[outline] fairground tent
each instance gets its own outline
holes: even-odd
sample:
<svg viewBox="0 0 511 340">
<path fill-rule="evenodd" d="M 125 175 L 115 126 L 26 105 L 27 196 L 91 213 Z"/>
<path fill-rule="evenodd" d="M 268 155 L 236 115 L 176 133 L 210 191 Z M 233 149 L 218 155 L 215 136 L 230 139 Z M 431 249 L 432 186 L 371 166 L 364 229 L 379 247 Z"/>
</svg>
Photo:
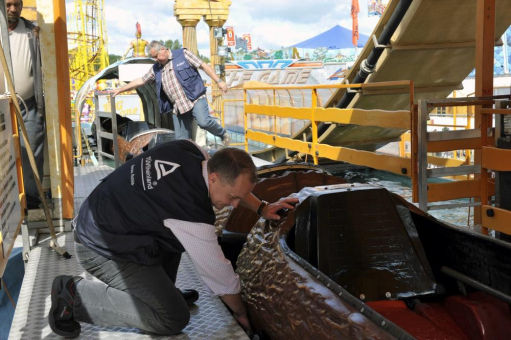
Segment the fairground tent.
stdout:
<svg viewBox="0 0 511 340">
<path fill-rule="evenodd" d="M 310 49 L 325 48 L 331 50 L 354 48 L 352 41 L 352 31 L 339 25 L 337 25 L 332 28 L 316 36 L 302 42 L 289 46 L 292 48 L 294 47 L 304 49 Z M 363 47 L 366 43 L 369 38 L 368 36 L 359 33 L 358 46 L 356 47 Z"/>
</svg>

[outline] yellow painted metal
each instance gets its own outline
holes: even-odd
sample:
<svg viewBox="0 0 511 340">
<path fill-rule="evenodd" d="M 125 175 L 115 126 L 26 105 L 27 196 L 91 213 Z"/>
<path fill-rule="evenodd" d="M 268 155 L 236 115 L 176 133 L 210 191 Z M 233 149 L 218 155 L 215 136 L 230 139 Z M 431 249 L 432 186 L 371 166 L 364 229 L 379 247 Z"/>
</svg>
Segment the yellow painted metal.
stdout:
<svg viewBox="0 0 511 340">
<path fill-rule="evenodd" d="M 388 81 L 390 82 L 385 82 L 362 84 L 325 84 L 303 85 L 288 85 L 284 88 L 285 87 L 278 87 L 270 85 L 264 85 L 249 83 L 244 84 L 243 88 L 246 90 L 263 90 L 274 89 L 282 90 L 286 89 L 291 90 L 301 90 L 324 89 L 336 89 L 363 88 L 361 89 L 370 88 L 374 89 L 377 88 L 400 87 L 404 88 L 409 89 L 411 81 Z"/>
<path fill-rule="evenodd" d="M 428 202 L 434 202 L 458 199 L 461 198 L 478 197 L 481 191 L 480 180 L 461 180 L 459 181 L 455 181 L 444 183 L 428 183 Z"/>
<path fill-rule="evenodd" d="M 427 159 L 429 164 L 432 164 L 437 166 L 448 167 L 456 167 L 464 165 L 468 165 L 469 163 L 465 160 L 451 158 L 447 158 L 432 156 L 428 155 Z"/>
<path fill-rule="evenodd" d="M 53 1 L 49 1 L 37 0 L 37 9 L 40 14 L 38 24 L 44 32 L 40 34 L 41 50 L 41 61 L 44 68 L 43 87 L 46 89 L 44 98 L 45 104 L 45 115 L 47 139 L 48 151 L 48 160 L 50 172 L 51 194 L 54 199 L 62 199 L 61 186 L 62 181 L 61 160 L 60 120 L 59 110 L 58 85 L 59 81 L 55 54 L 57 50 L 55 39 L 55 19 L 54 15 Z M 69 92 L 66 97 L 69 98 Z"/>
<path fill-rule="evenodd" d="M 372 126 L 396 127 L 406 129 L 412 129 L 412 113 L 408 111 L 399 111 L 395 112 L 385 111 L 350 109 L 328 109 L 318 108 L 318 89 L 347 88 L 377 88 L 397 86 L 409 89 L 411 97 L 413 96 L 413 83 L 409 81 L 397 81 L 374 84 L 339 84 L 279 87 L 268 85 L 252 84 L 248 83 L 243 86 L 244 94 L 244 102 L 246 148 L 248 152 L 248 139 L 254 140 L 280 148 L 294 150 L 304 154 L 313 156 L 314 163 L 318 164 L 319 157 L 361 165 L 405 175 L 411 178 L 414 159 L 410 159 L 387 155 L 377 154 L 369 152 L 320 144 L 318 136 L 318 122 L 333 122 L 345 124 L 367 125 Z M 309 143 L 283 137 L 277 136 L 277 118 L 291 118 L 311 121 L 312 133 L 312 141 Z M 291 90 L 293 89 L 302 91 L 307 89 L 312 91 L 311 107 L 301 108 L 284 107 L 276 106 L 276 90 Z M 248 130 L 247 125 L 248 113 L 273 117 L 273 136 L 260 132 Z M 267 92 L 271 90 L 273 94 L 273 105 L 249 104 L 247 100 L 247 91 L 262 91 Z M 374 121 L 367 124 L 368 119 Z M 413 98 L 409 103 L 413 104 Z M 380 117 L 389 114 L 384 118 Z M 251 128 L 255 128 L 252 123 Z"/>
<path fill-rule="evenodd" d="M 254 114 L 263 115 L 274 116 L 282 118 L 291 118 L 305 120 L 311 120 L 312 112 L 311 108 L 305 108 L 283 107 L 271 106 L 265 105 L 251 104 L 247 104 L 245 107 L 246 112 Z"/>
<path fill-rule="evenodd" d="M 489 205 L 482 205 L 482 224 L 485 228 L 490 229 L 501 232 L 506 234 L 511 235 L 511 211 L 499 208 L 494 207 Z M 487 212 L 491 210 L 492 212 L 493 210 L 493 216 L 487 216 L 492 214 Z"/>
<path fill-rule="evenodd" d="M 398 174 L 402 174 L 411 178 L 411 163 L 409 159 L 388 155 L 378 154 L 371 152 L 357 150 L 340 147 L 335 147 L 322 144 L 316 145 L 316 149 L 319 153 L 318 156 L 334 160 L 347 162 L 351 164 L 360 165 L 391 172 Z"/>
<path fill-rule="evenodd" d="M 61 188 L 61 196 L 62 218 L 71 219 L 74 217 L 74 182 L 73 159 L 73 153 L 71 111 L 71 104 L 69 100 L 70 87 L 69 58 L 67 44 L 66 11 L 64 0 L 53 0 L 55 47 L 55 61 L 58 66 L 56 70 L 57 82 L 58 107 L 60 140 Z"/>
<path fill-rule="evenodd" d="M 410 111 L 403 110 L 399 111 L 372 110 L 354 109 L 319 108 L 315 108 L 315 116 L 318 121 L 338 123 L 341 124 L 351 124 L 365 126 L 376 126 L 388 128 L 411 129 L 410 122 Z"/>
<path fill-rule="evenodd" d="M 248 130 L 246 134 L 246 138 L 252 140 L 275 146 L 280 148 L 289 149 L 297 151 L 301 153 L 313 155 L 312 144 L 289 138 L 271 135 L 265 133 L 254 131 Z"/>
<path fill-rule="evenodd" d="M 107 38 L 104 7 L 104 0 L 74 0 L 74 7 L 73 12 L 68 16 L 68 29 L 69 62 L 70 68 L 71 86 L 71 90 L 78 91 L 86 80 L 95 75 L 98 71 L 103 69 L 109 65 L 109 61 L 107 47 Z"/>
<path fill-rule="evenodd" d="M 247 137 L 248 129 L 248 116 L 246 108 L 247 104 L 247 91 L 243 91 L 244 110 L 244 127 L 245 145 L 245 151 L 248 152 L 249 152 L 248 141 L 248 135 Z"/>
<path fill-rule="evenodd" d="M 511 150 L 497 148 L 489 146 L 482 146 L 482 167 L 496 171 L 511 171 Z"/>
<path fill-rule="evenodd" d="M 312 133 L 312 140 L 313 144 L 317 147 L 318 143 L 318 119 L 316 116 L 316 111 L 318 103 L 318 97 L 317 90 L 313 88 L 312 93 L 312 99 L 311 103 L 312 107 L 312 115 L 311 119 Z M 318 165 L 318 151 L 320 150 L 315 150 L 317 151 L 313 153 L 313 156 L 314 164 Z"/>
</svg>

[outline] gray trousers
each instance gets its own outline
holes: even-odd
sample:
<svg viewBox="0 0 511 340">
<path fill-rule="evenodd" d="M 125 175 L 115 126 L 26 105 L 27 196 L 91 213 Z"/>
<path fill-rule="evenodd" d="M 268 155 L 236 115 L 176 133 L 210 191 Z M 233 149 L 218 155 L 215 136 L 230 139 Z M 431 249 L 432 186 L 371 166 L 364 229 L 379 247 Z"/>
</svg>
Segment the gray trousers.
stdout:
<svg viewBox="0 0 511 340">
<path fill-rule="evenodd" d="M 41 183 L 43 178 L 44 154 L 45 123 L 45 119 L 43 115 L 37 113 L 37 107 L 35 97 L 25 100 L 25 102 L 28 108 L 28 113 L 25 109 L 25 106 L 20 102 L 21 113 L 26 129 L 30 146 L 33 152 L 37 169 Z M 34 178 L 34 174 L 31 167 L 23 138 L 21 138 L 22 164 L 23 176 L 25 192 L 28 206 L 33 207 L 38 206 L 41 202 L 37 189 L 36 183 Z"/>
<path fill-rule="evenodd" d="M 73 316 L 76 321 L 88 323 L 100 326 L 117 326 L 135 328 L 158 334 L 169 335 L 179 333 L 189 322 L 190 314 L 186 303 L 180 292 L 174 285 L 180 260 L 181 254 L 169 253 L 160 264 L 149 266 L 139 264 L 132 262 L 118 262 L 107 259 L 79 243 L 75 243 L 75 251 L 78 261 L 85 270 L 103 282 L 96 282 L 84 279 L 77 284 L 74 303 Z"/>
<path fill-rule="evenodd" d="M 192 110 L 182 114 L 172 114 L 174 124 L 175 138 L 176 140 L 181 139 L 191 139 L 191 128 L 194 118 L 195 118 L 199 127 L 209 132 L 215 136 L 222 138 L 226 131 L 210 114 L 208 104 L 206 98 L 202 98 L 197 101 Z"/>
</svg>

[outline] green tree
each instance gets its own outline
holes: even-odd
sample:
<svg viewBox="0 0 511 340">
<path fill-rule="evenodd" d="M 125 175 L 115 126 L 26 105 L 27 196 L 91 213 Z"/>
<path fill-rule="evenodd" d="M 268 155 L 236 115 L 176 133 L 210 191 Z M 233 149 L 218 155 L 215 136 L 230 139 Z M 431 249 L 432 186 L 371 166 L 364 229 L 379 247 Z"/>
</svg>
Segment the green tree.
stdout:
<svg viewBox="0 0 511 340">
<path fill-rule="evenodd" d="M 170 39 L 165 41 L 161 40 L 159 41 L 162 45 L 171 50 L 176 49 L 182 48 L 182 46 L 179 40 L 178 39 L 174 40 L 172 40 Z"/>
<path fill-rule="evenodd" d="M 109 54 L 109 63 L 110 65 L 120 60 L 121 60 L 122 56 L 113 54 Z"/>
<path fill-rule="evenodd" d="M 207 57 L 199 53 L 198 56 L 198 57 L 206 63 L 210 63 L 210 58 Z"/>
<path fill-rule="evenodd" d="M 281 50 L 277 50 L 279 51 L 276 51 L 274 55 L 274 59 L 283 59 L 283 51 Z"/>
</svg>

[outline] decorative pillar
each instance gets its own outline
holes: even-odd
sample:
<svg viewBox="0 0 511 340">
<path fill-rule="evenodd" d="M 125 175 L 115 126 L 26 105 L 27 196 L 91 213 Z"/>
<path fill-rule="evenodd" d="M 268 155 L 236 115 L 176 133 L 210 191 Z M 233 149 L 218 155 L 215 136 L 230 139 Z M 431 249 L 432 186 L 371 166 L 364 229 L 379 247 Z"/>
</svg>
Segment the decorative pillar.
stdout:
<svg viewBox="0 0 511 340">
<path fill-rule="evenodd" d="M 198 19 L 194 20 L 186 19 L 188 20 L 181 20 L 180 21 L 178 17 L 178 22 L 182 25 L 183 29 L 183 47 L 187 48 L 188 50 L 196 55 L 198 55 L 197 35 L 196 30 L 196 26 L 200 20 L 200 16 Z"/>
<path fill-rule="evenodd" d="M 226 20 L 205 20 L 209 27 L 210 45 L 210 56 L 211 54 L 210 63 L 212 68 L 215 69 L 215 65 L 221 64 L 221 58 L 217 54 L 218 44 L 218 40 L 214 36 L 214 29 L 219 28 L 223 26 Z M 212 96 L 212 101 L 213 109 L 216 113 L 220 114 L 222 109 L 221 104 L 222 98 L 222 94 L 216 82 L 211 80 Z M 225 74 L 223 74 L 221 78 L 225 81 Z"/>
</svg>

